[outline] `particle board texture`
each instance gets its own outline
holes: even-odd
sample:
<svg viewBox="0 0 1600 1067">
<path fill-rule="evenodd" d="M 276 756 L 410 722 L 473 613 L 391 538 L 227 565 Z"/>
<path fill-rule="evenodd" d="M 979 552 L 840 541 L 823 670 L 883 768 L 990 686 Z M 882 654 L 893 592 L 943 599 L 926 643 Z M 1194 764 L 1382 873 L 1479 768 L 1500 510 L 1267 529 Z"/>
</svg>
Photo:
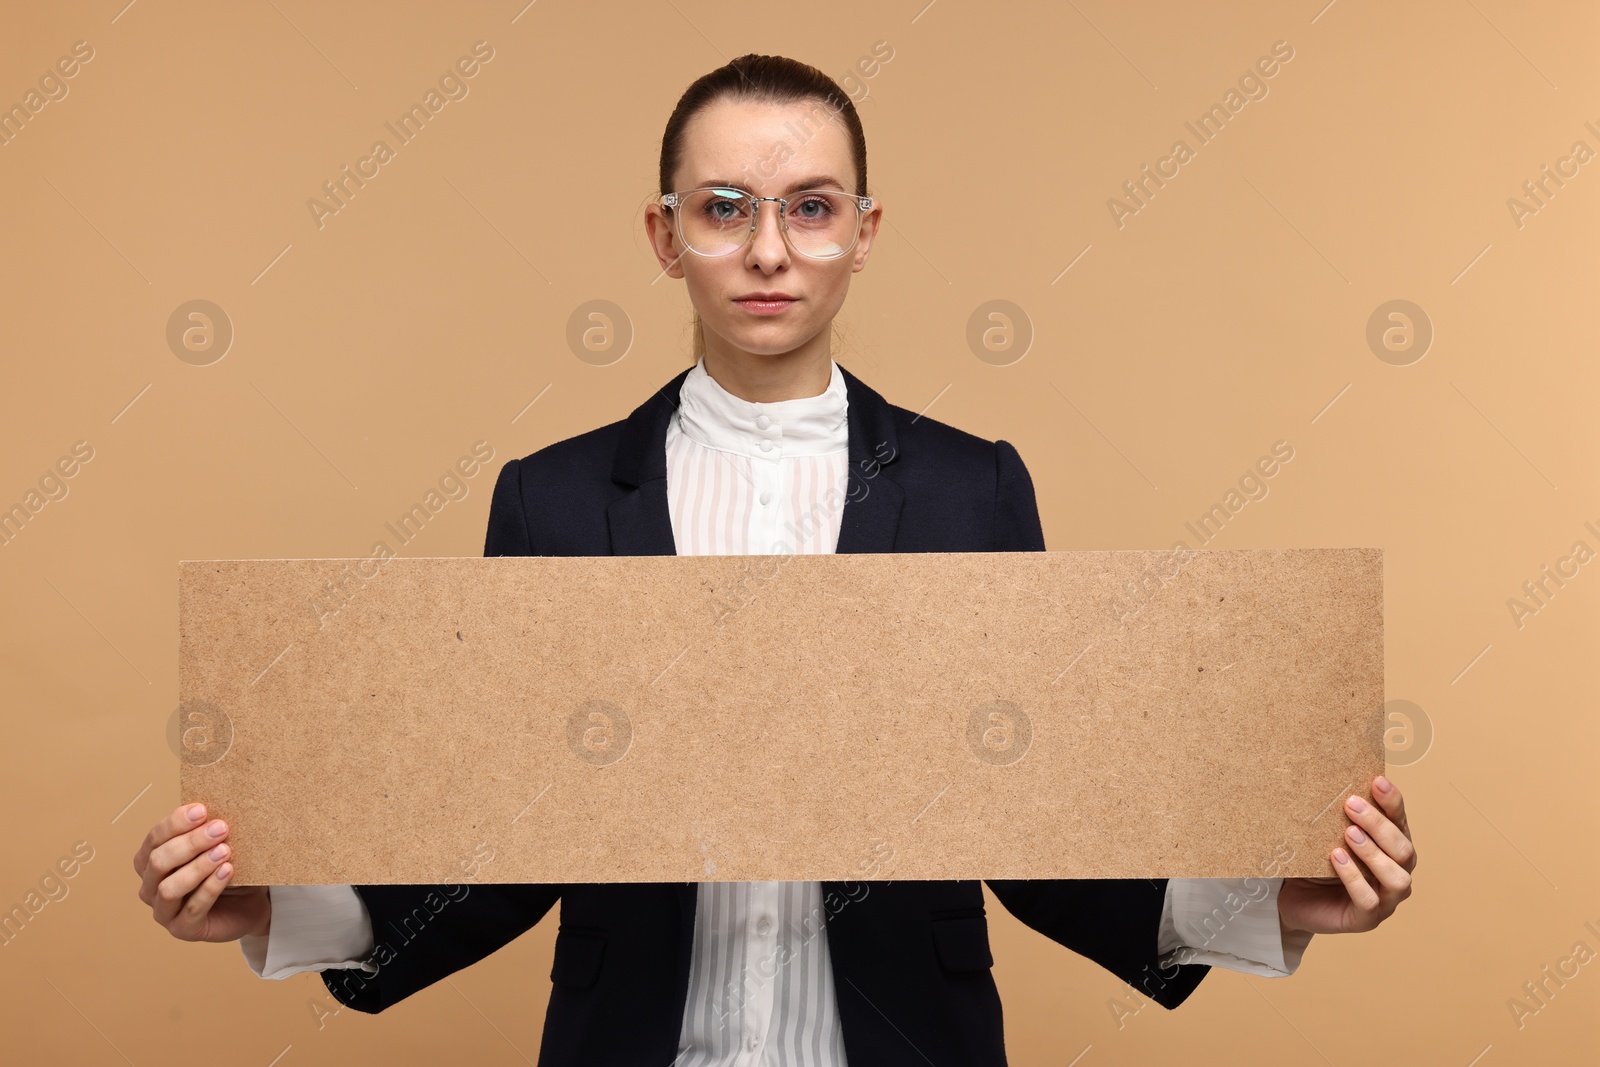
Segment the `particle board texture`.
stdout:
<svg viewBox="0 0 1600 1067">
<path fill-rule="evenodd" d="M 417 884 L 899 879 L 1325 876 L 1347 820 L 1341 801 L 1384 770 L 1383 556 L 1376 548 L 185 561 L 179 564 L 179 702 L 176 736 L 182 801 L 201 801 L 230 824 L 237 884 Z"/>
</svg>

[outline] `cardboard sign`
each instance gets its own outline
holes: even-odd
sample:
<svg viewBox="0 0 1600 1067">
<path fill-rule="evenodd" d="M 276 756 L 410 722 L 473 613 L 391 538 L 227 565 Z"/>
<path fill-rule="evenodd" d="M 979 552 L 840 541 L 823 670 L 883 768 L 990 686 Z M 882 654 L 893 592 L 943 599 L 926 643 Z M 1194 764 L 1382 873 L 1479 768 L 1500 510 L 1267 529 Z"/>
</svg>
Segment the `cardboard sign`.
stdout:
<svg viewBox="0 0 1600 1067">
<path fill-rule="evenodd" d="M 1307 876 L 1331 874 L 1327 856 L 1347 824 L 1341 801 L 1385 769 L 1382 550 L 1344 549 L 467 558 L 186 562 L 179 565 L 181 801 L 201 801 L 232 826 L 236 885 L 509 882 Z"/>
</svg>

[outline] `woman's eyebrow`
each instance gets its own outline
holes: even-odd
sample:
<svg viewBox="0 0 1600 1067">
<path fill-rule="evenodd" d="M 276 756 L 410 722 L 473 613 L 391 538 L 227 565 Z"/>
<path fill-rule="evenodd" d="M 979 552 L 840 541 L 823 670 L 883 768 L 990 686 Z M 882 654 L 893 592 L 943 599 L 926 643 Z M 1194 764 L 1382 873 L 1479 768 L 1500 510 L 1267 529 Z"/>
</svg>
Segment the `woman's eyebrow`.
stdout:
<svg viewBox="0 0 1600 1067">
<path fill-rule="evenodd" d="M 844 192 L 844 186 L 837 180 L 825 174 L 801 179 L 791 184 L 784 192 L 789 193 L 800 190 L 832 187 Z M 720 187 L 737 189 L 747 192 L 752 191 L 740 182 L 723 179 L 707 179 L 696 188 Z"/>
</svg>

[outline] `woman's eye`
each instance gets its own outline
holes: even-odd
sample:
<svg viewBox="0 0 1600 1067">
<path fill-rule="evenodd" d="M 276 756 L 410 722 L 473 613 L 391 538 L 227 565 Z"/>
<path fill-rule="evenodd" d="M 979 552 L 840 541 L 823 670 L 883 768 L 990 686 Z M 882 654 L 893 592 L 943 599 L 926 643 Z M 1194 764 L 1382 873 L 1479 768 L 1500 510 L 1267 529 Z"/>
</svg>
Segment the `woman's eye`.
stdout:
<svg viewBox="0 0 1600 1067">
<path fill-rule="evenodd" d="M 719 221 L 728 221 L 739 217 L 743 214 L 734 204 L 724 201 L 718 201 L 707 204 L 706 213 L 713 219 Z"/>
</svg>

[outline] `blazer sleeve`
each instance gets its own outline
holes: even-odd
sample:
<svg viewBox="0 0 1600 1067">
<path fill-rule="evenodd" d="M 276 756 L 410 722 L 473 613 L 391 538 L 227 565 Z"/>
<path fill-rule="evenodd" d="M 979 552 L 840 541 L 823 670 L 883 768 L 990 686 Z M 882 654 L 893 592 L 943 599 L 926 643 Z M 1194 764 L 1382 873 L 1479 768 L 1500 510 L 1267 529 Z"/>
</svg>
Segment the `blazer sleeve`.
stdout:
<svg viewBox="0 0 1600 1067">
<path fill-rule="evenodd" d="M 1162 965 L 1158 942 L 1167 892 L 1167 879 L 1029 879 L 985 881 L 1003 906 L 1026 925 L 1104 967 L 1165 1008 L 1175 1008 L 1190 994 L 1209 971 L 1209 966 L 1195 963 Z M 1045 551 L 1044 540 L 1032 480 L 1017 450 L 1008 441 L 996 441 L 995 543 L 997 551 Z"/>
<path fill-rule="evenodd" d="M 562 886 L 550 884 L 500 884 L 472 883 L 447 885 L 391 885 L 353 886 L 369 913 L 375 945 L 360 969 L 323 970 L 322 978 L 330 993 L 344 1005 L 365 1013 L 377 1013 L 432 984 L 488 956 L 538 923 L 560 899 Z M 520 461 L 513 459 L 501 469 L 491 501 L 484 555 L 531 555 L 521 485 Z"/>
</svg>

